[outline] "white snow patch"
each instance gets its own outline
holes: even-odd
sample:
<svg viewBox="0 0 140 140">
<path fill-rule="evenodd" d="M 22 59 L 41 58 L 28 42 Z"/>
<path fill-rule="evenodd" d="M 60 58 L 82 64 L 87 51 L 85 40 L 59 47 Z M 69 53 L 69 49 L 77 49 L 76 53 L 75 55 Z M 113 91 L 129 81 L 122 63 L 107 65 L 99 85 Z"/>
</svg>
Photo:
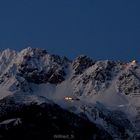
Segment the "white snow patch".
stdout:
<svg viewBox="0 0 140 140">
<path fill-rule="evenodd" d="M 7 96 L 10 95 L 14 94 L 13 93 L 0 87 L 0 99 L 2 99 Z"/>
</svg>

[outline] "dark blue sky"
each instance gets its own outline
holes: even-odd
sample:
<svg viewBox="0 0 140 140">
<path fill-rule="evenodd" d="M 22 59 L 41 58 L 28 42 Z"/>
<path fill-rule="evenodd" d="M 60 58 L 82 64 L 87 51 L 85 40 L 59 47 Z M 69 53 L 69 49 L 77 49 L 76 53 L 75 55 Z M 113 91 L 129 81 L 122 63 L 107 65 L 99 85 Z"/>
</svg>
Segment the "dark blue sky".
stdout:
<svg viewBox="0 0 140 140">
<path fill-rule="evenodd" d="M 134 58 L 140 60 L 140 0 L 0 0 L 0 49 L 10 48 L 14 49 L 19 50 L 28 46 L 35 47 L 46 48 L 49 52 L 62 55 L 65 55 L 71 58 L 75 57 L 80 54 L 86 54 L 96 59 L 117 59 L 130 60 Z"/>
</svg>

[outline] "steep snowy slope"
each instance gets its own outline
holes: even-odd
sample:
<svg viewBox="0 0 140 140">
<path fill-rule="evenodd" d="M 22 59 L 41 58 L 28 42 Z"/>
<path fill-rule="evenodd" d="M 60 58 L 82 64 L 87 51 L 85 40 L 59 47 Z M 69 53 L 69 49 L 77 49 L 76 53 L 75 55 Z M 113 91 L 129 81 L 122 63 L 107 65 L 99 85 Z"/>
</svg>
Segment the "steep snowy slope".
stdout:
<svg viewBox="0 0 140 140">
<path fill-rule="evenodd" d="M 110 127 L 106 130 L 112 135 L 120 139 L 126 137 L 132 137 L 135 130 L 137 126 L 133 123 L 138 115 L 139 111 L 137 109 L 140 105 L 140 99 L 139 101 L 140 91 L 140 66 L 138 62 L 134 61 L 130 62 L 114 61 L 107 60 L 97 61 L 83 55 L 80 56 L 71 61 L 67 58 L 49 54 L 46 50 L 35 48 L 26 48 L 20 52 L 16 52 L 12 50 L 8 49 L 0 53 L 0 97 L 1 99 L 9 95 L 11 95 L 18 100 L 21 95 L 24 97 L 19 100 L 31 96 L 26 100 L 36 100 L 40 96 L 47 98 L 53 101 L 62 107 L 77 114 L 84 114 L 93 122 L 99 123 L 101 125 L 106 129 L 106 127 Z M 120 125 L 115 125 L 120 122 L 117 120 L 118 116 L 122 116 L 121 120 L 127 120 L 131 126 L 129 130 L 123 125 L 123 132 L 119 129 Z M 106 106 L 101 108 L 96 106 L 98 101 L 101 106 Z M 104 111 L 107 107 L 106 112 L 109 110 L 109 113 L 105 114 Z M 109 118 L 110 114 L 113 114 L 113 118 Z M 112 122 L 108 121 L 108 118 L 112 119 Z M 112 124 L 113 120 L 117 123 Z M 116 130 L 117 130 L 117 134 L 115 135 Z"/>
</svg>

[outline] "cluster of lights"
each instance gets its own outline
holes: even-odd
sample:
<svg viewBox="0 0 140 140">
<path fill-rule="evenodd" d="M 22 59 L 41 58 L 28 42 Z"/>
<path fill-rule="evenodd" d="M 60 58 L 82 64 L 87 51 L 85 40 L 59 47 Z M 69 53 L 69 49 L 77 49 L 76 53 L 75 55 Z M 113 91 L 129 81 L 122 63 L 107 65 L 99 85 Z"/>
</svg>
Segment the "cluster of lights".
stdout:
<svg viewBox="0 0 140 140">
<path fill-rule="evenodd" d="M 66 100 L 72 100 L 72 97 L 67 96 L 63 98 Z"/>
</svg>

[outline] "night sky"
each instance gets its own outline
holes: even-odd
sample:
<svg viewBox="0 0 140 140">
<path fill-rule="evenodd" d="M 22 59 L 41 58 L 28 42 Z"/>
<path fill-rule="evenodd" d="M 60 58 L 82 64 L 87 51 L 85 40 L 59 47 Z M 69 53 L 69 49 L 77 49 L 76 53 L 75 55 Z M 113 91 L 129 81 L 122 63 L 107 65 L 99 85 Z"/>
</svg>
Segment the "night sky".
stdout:
<svg viewBox="0 0 140 140">
<path fill-rule="evenodd" d="M 69 58 L 73 58 L 80 54 L 85 54 L 90 56 L 95 59 L 109 59 L 130 60 L 135 58 L 140 60 L 140 0 L 0 0 L 0 49 L 9 48 L 19 50 L 29 46 L 34 47 L 45 48 L 51 53 L 68 56 Z"/>
</svg>

